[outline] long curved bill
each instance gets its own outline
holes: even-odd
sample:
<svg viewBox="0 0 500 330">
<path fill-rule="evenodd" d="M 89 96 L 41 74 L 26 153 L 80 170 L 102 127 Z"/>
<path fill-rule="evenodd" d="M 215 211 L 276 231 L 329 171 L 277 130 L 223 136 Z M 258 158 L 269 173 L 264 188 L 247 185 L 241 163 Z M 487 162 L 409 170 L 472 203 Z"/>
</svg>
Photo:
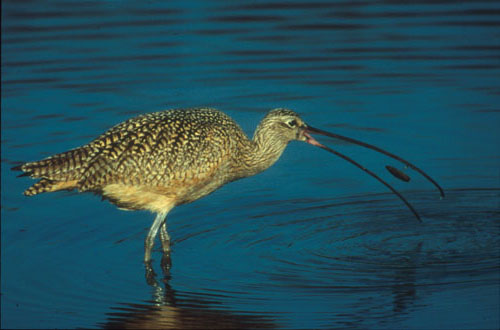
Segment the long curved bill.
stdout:
<svg viewBox="0 0 500 330">
<path fill-rule="evenodd" d="M 341 135 L 324 131 L 310 126 L 305 127 L 303 134 L 306 138 L 306 142 L 312 145 L 319 147 L 332 153 L 351 163 L 379 181 L 387 187 L 402 200 L 420 222 L 421 220 L 419 215 L 410 203 L 397 191 L 389 184 L 374 173 L 349 157 L 342 154 L 330 148 L 323 145 L 314 139 L 309 133 L 322 135 L 346 141 L 376 151 L 399 161 L 408 167 L 418 172 L 435 186 L 439 190 L 441 197 L 444 197 L 444 192 L 438 183 L 423 171 L 413 164 L 402 158 L 378 147 L 364 142 Z M 395 175 L 392 170 L 391 173 Z M 403 181 L 409 181 L 409 177 L 408 180 Z"/>
</svg>

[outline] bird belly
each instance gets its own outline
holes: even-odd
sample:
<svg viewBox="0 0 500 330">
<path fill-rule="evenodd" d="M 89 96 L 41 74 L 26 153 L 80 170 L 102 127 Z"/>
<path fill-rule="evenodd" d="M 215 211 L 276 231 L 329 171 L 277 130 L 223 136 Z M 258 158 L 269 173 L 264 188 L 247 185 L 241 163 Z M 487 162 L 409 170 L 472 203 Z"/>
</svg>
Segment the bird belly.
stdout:
<svg viewBox="0 0 500 330">
<path fill-rule="evenodd" d="M 225 181 L 215 179 L 208 182 L 200 182 L 196 184 L 190 185 L 184 189 L 180 189 L 181 193 L 177 201 L 177 205 L 189 203 L 201 198 L 211 193 L 223 185 L 224 185 Z"/>
<path fill-rule="evenodd" d="M 162 189 L 157 189 L 159 187 L 139 186 L 117 183 L 105 185 L 101 193 L 103 197 L 119 207 L 119 208 L 127 210 L 148 210 L 155 213 L 167 211 L 171 209 L 176 203 L 176 195 L 174 194 L 167 193 Z"/>
<path fill-rule="evenodd" d="M 201 180 L 192 178 L 191 180 L 171 180 L 168 185 L 155 186 L 149 185 L 135 185 L 124 183 L 115 183 L 106 185 L 102 188 L 101 193 L 103 197 L 122 209 L 131 210 L 148 210 L 155 213 L 169 210 L 174 206 L 182 204 L 189 203 L 209 194 L 224 184 L 224 180 L 216 178 Z"/>
</svg>

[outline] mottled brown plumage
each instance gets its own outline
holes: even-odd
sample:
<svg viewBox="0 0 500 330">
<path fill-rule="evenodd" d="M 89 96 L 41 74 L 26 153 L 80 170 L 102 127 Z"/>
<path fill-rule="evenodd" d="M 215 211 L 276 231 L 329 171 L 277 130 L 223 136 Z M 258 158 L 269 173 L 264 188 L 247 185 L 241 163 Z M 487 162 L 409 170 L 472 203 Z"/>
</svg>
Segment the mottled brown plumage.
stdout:
<svg viewBox="0 0 500 330">
<path fill-rule="evenodd" d="M 290 120 L 299 117 L 290 110 L 276 109 L 269 113 L 257 129 L 254 140 L 249 140 L 237 123 L 220 111 L 209 108 L 170 110 L 142 115 L 128 120 L 113 127 L 87 145 L 35 162 L 28 162 L 16 168 L 33 178 L 41 178 L 41 180 L 25 191 L 25 195 L 30 196 L 45 192 L 66 189 L 77 189 L 81 192 L 90 191 L 103 195 L 122 208 L 137 210 L 150 208 L 142 203 L 128 203 L 117 196 L 107 194 L 105 186 L 115 184 L 134 187 L 141 187 L 164 194 L 175 194 L 176 205 L 193 201 L 212 191 L 222 184 L 262 171 L 277 160 L 289 140 L 280 136 L 269 139 L 277 118 L 285 117 Z M 150 209 L 156 212 L 160 210 Z"/>
<path fill-rule="evenodd" d="M 169 210 L 175 206 L 193 201 L 207 195 L 226 183 L 261 172 L 270 166 L 279 158 L 289 141 L 296 139 L 305 141 L 306 137 L 302 134 L 305 124 L 295 112 L 285 109 L 276 109 L 269 112 L 256 129 L 253 139 L 249 139 L 236 122 L 220 111 L 210 108 L 196 108 L 164 111 L 142 115 L 128 120 L 113 127 L 87 145 L 35 162 L 28 162 L 13 169 L 25 171 L 24 175 L 41 179 L 23 193 L 28 196 L 65 189 L 76 189 L 81 192 L 89 191 L 101 195 L 122 209 L 135 210 L 148 210 L 158 214 L 155 224 L 162 225 L 162 243 L 168 239 L 164 219 Z M 152 242 L 146 242 L 145 260 L 149 261 Z M 157 229 L 153 223 L 148 239 L 154 239 Z M 170 250 L 164 243 L 164 251 Z"/>
<path fill-rule="evenodd" d="M 41 179 L 25 191 L 26 196 L 65 189 L 76 189 L 81 192 L 89 191 L 101 195 L 122 209 L 135 210 L 148 210 L 157 214 L 145 240 L 145 263 L 149 263 L 154 240 L 159 230 L 164 256 L 169 257 L 170 241 L 166 228 L 166 215 L 175 206 L 196 200 L 212 192 L 226 183 L 261 172 L 276 162 L 290 141 L 299 140 L 324 149 L 348 161 L 379 181 L 397 195 L 420 221 L 418 213 L 400 193 L 374 173 L 350 158 L 317 142 L 310 134 L 320 134 L 347 141 L 374 150 L 399 161 L 421 174 L 438 188 L 444 198 L 444 192 L 437 182 L 413 164 L 380 148 L 361 141 L 308 126 L 295 112 L 285 109 L 274 109 L 265 116 L 256 129 L 253 138 L 249 139 L 237 124 L 229 117 L 216 109 L 206 108 L 170 110 L 138 116 L 115 126 L 87 145 L 35 162 L 29 162 L 12 169 L 26 172 L 20 176 L 28 176 Z"/>
</svg>

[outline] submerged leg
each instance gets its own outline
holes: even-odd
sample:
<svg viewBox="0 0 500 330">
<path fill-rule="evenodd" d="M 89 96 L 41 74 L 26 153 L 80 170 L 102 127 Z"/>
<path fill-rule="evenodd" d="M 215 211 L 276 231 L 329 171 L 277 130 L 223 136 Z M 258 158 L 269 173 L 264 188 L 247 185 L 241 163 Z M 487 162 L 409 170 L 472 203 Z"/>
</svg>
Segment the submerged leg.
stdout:
<svg viewBox="0 0 500 330">
<path fill-rule="evenodd" d="M 166 226 L 166 221 L 164 221 L 160 229 L 160 239 L 162 246 L 163 251 L 166 255 L 166 253 L 170 253 L 170 237 L 167 231 Z"/>
<path fill-rule="evenodd" d="M 154 245 L 154 241 L 160 227 L 164 223 L 166 218 L 167 212 L 160 212 L 162 213 L 158 213 L 154 220 L 152 225 L 146 237 L 145 242 L 145 250 L 144 261 L 146 264 L 150 263 L 151 259 L 151 255 L 152 249 Z"/>
<path fill-rule="evenodd" d="M 170 250 L 171 252 L 170 243 L 170 237 L 167 231 L 166 221 L 164 221 L 160 229 L 160 240 L 162 245 L 163 253 L 161 264 L 165 276 L 169 276 L 169 271 L 171 267 L 171 263 Z"/>
</svg>

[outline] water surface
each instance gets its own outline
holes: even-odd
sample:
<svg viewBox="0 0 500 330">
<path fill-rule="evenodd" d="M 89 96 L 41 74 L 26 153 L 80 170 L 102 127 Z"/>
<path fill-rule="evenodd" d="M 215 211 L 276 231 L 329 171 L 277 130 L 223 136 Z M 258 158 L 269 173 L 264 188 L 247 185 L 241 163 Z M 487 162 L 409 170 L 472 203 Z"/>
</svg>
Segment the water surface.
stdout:
<svg viewBox="0 0 500 330">
<path fill-rule="evenodd" d="M 2 1 L 2 179 L 1 326 L 5 328 L 259 328 L 400 328 L 417 329 L 500 328 L 500 235 L 500 7 L 497 1 L 384 1 L 245 1 L 181 2 L 85 1 Z M 268 110 L 279 106 L 294 109 L 313 126 L 373 143 L 412 161 L 436 179 L 445 188 L 446 198 L 441 201 L 437 190 L 420 176 L 377 153 L 327 138 L 318 139 L 364 164 L 400 190 L 422 216 L 421 224 L 387 188 L 343 160 L 304 143 L 292 142 L 278 163 L 262 174 L 227 185 L 208 197 L 173 210 L 168 217 L 169 231 L 173 240 L 172 269 L 164 279 L 159 268 L 157 285 L 148 285 L 144 279 L 143 240 L 154 216 L 146 212 L 124 212 L 92 195 L 61 192 L 26 198 L 21 193 L 34 181 L 17 177 L 10 167 L 82 145 L 115 124 L 134 115 L 171 108 L 209 105 L 223 110 L 238 121 L 249 136 Z M 399 181 L 386 171 L 385 165 L 401 168 L 412 177 L 409 183 Z M 160 252 L 155 250 L 154 264 L 159 267 Z"/>
</svg>

